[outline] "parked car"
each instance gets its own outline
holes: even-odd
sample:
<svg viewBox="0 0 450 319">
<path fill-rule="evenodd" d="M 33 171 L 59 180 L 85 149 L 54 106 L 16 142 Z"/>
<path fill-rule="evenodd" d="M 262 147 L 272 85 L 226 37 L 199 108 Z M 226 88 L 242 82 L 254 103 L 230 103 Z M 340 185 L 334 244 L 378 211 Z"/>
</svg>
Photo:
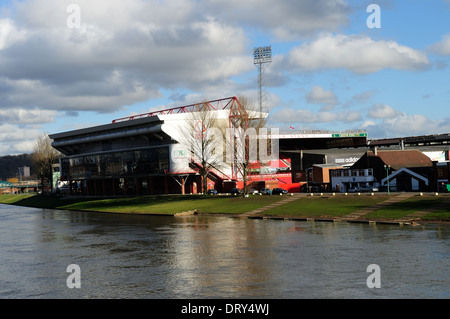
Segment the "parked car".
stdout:
<svg viewBox="0 0 450 319">
<path fill-rule="evenodd" d="M 268 188 L 264 188 L 259 191 L 262 195 L 271 195 L 272 193 L 272 191 Z"/>
<path fill-rule="evenodd" d="M 230 190 L 231 195 L 241 195 L 243 194 L 243 190 L 242 189 L 234 188 Z"/>
<path fill-rule="evenodd" d="M 275 195 L 286 194 L 289 192 L 285 189 L 281 188 L 275 188 L 272 190 L 272 194 Z"/>
<path fill-rule="evenodd" d="M 248 189 L 248 194 L 258 194 L 259 193 L 258 190 L 257 190 L 253 188 L 249 190 Z"/>
<path fill-rule="evenodd" d="M 63 185 L 63 186 L 53 189 L 52 192 L 58 195 L 68 195 L 70 192 L 69 186 L 67 185 Z"/>
<path fill-rule="evenodd" d="M 209 189 L 207 192 L 208 195 L 217 195 L 218 194 L 217 190 L 213 189 Z"/>
<path fill-rule="evenodd" d="M 358 189 L 358 187 L 353 191 L 357 192 L 378 192 L 378 188 L 371 186 L 363 186 L 359 187 Z"/>
</svg>

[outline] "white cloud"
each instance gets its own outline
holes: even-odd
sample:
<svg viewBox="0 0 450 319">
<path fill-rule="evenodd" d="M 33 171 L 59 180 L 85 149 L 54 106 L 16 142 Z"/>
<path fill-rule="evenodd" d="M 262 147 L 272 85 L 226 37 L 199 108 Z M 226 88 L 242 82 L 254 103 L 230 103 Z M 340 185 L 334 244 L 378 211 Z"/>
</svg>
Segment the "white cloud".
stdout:
<svg viewBox="0 0 450 319">
<path fill-rule="evenodd" d="M 366 91 L 362 93 L 354 95 L 352 98 L 354 101 L 361 102 L 365 102 L 372 98 L 372 97 L 374 94 L 375 93 L 374 90 L 369 90 L 371 91 Z"/>
<path fill-rule="evenodd" d="M 350 8 L 347 0 L 281 0 L 277 1 L 267 0 L 230 0 L 226 1 L 214 0 L 207 1 L 201 1 L 202 10 L 211 14 L 213 12 L 220 12 L 221 19 L 230 23 L 237 23 L 249 26 L 270 34 L 280 40 L 290 40 L 312 35 L 319 31 L 336 31 L 349 24 L 349 18 Z"/>
<path fill-rule="evenodd" d="M 314 112 L 305 109 L 301 109 L 283 108 L 272 113 L 271 117 L 271 121 L 275 123 L 299 123 L 303 124 L 322 123 L 342 122 L 347 123 L 351 123 L 360 121 L 362 119 L 359 111 L 346 111 L 334 112 L 324 111 Z"/>
<path fill-rule="evenodd" d="M 426 116 L 421 114 L 411 114 L 409 115 L 404 113 L 393 118 L 388 119 L 384 119 L 380 122 L 377 122 L 370 120 L 365 121 L 361 126 L 361 128 L 366 129 L 370 138 L 377 138 L 398 137 L 422 135 L 447 133 L 450 132 L 450 125 L 448 119 L 433 120 Z"/>
<path fill-rule="evenodd" d="M 42 134 L 39 129 L 35 128 L 21 127 L 7 123 L 9 124 L 0 124 L 0 155 L 14 155 L 19 154 L 28 153 L 32 152 L 34 143 L 37 136 Z"/>
<path fill-rule="evenodd" d="M 25 31 L 21 30 L 18 29 L 14 23 L 14 21 L 10 19 L 0 19 L 0 51 L 4 49 L 18 41 L 19 41 L 25 37 Z"/>
<path fill-rule="evenodd" d="M 327 105 L 326 110 L 330 110 L 334 105 L 338 104 L 338 99 L 336 95 L 331 91 L 326 91 L 323 87 L 316 85 L 317 86 L 313 86 L 310 92 L 306 94 L 306 98 L 309 103 Z"/>
<path fill-rule="evenodd" d="M 430 47 L 430 51 L 436 54 L 445 56 L 446 55 L 450 55 L 450 32 L 442 37 L 442 39 L 440 42 L 436 43 Z"/>
<path fill-rule="evenodd" d="M 417 50 L 399 44 L 393 41 L 373 40 L 369 36 L 355 35 L 339 35 L 323 34 L 315 40 L 309 43 L 305 43 L 291 50 L 285 62 L 287 67 L 299 71 L 313 71 L 325 69 L 338 69 L 343 68 L 359 74 L 373 73 L 385 69 L 390 68 L 400 70 L 421 70 L 429 66 L 430 63 L 426 55 Z"/>
<path fill-rule="evenodd" d="M 21 109 L 0 109 L 0 123 L 19 124 L 36 124 L 49 123 L 54 121 L 54 117 L 57 112 L 53 110 L 44 110 L 34 109 L 30 110 L 19 108 Z"/>
<path fill-rule="evenodd" d="M 331 122 L 336 119 L 336 114 L 329 112 L 312 112 L 308 110 L 302 109 L 295 110 L 290 108 L 284 108 L 271 114 L 271 120 L 276 123 L 316 123 Z"/>
<path fill-rule="evenodd" d="M 377 123 L 375 121 L 371 120 L 365 120 L 361 125 L 360 127 L 363 129 L 366 129 L 373 126 L 377 125 Z"/>
<path fill-rule="evenodd" d="M 368 116 L 375 119 L 390 119 L 395 118 L 402 115 L 403 113 L 396 110 L 391 107 L 391 106 L 384 104 L 376 103 L 378 104 L 375 104 L 369 109 Z"/>
<path fill-rule="evenodd" d="M 400 134 L 403 135 L 416 135 L 425 134 L 429 132 L 435 131 L 436 122 L 431 120 L 424 115 L 418 114 L 406 115 L 408 114 L 403 114 L 403 115 L 390 119 L 385 120 L 384 125 L 388 131 L 392 132 L 395 136 Z"/>
<path fill-rule="evenodd" d="M 0 39 L 0 90 L 5 98 L 0 104 L 0 108 L 22 107 L 27 108 L 34 107 L 69 111 L 88 110 L 103 112 L 113 112 L 125 106 L 161 96 L 161 89 L 182 89 L 198 91 L 229 85 L 231 77 L 255 69 L 246 47 L 247 39 L 242 28 L 222 22 L 210 15 L 204 15 L 199 8 L 201 4 L 190 0 L 153 1 L 133 0 L 124 2 L 120 0 L 75 1 L 81 7 L 81 29 L 69 29 L 65 22 L 69 15 L 66 11 L 67 6 L 74 1 L 58 0 L 30 0 L 17 4 L 14 20 L 1 20 Z"/>
<path fill-rule="evenodd" d="M 337 118 L 338 120 L 343 122 L 346 123 L 352 123 L 357 122 L 362 120 L 361 112 L 353 110 L 349 110 L 347 111 L 343 111 L 338 113 Z"/>
</svg>

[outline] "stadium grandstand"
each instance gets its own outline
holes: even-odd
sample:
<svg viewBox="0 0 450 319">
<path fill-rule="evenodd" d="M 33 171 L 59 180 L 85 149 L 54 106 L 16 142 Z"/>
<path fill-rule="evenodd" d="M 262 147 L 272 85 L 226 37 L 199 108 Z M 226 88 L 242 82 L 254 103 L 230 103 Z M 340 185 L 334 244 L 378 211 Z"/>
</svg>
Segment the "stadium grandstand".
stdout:
<svg viewBox="0 0 450 319">
<path fill-rule="evenodd" d="M 236 97 L 220 99 L 116 119 L 110 123 L 98 126 L 58 133 L 50 135 L 53 147 L 65 155 L 60 158 L 60 179 L 69 185 L 70 194 L 103 196 L 190 193 L 203 193 L 201 176 L 199 174 L 199 163 L 195 161 L 181 140 L 188 130 L 187 124 L 195 112 L 206 109 L 214 113 L 227 128 L 236 128 L 242 122 L 266 117 L 268 113 L 251 112 L 242 105 Z M 304 171 L 315 163 L 326 163 L 326 155 L 320 150 L 364 148 L 368 146 L 367 132 L 363 131 L 332 132 L 324 131 L 293 131 L 283 132 L 270 130 L 269 138 L 278 141 L 279 152 L 278 157 L 264 163 L 257 162 L 252 164 L 248 181 L 254 188 L 273 187 L 283 187 L 289 189 L 300 186 L 293 173 Z M 221 192 L 227 192 L 230 188 L 243 186 L 242 176 L 237 173 L 234 161 L 217 169 L 211 169 L 208 174 L 208 189 L 213 188 Z"/>
</svg>

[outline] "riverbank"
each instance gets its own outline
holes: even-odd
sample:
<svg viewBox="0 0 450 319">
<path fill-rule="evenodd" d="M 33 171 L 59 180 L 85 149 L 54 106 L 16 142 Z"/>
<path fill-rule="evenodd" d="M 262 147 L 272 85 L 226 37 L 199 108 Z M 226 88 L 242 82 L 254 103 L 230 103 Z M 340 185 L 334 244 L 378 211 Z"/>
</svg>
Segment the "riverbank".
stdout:
<svg viewBox="0 0 450 319">
<path fill-rule="evenodd" d="M 384 193 L 368 194 L 357 194 L 299 194 L 276 196 L 251 196 L 247 198 L 230 196 L 174 195 L 105 198 L 63 197 L 40 195 L 0 195 L 0 203 L 21 206 L 43 208 L 111 213 L 138 214 L 177 215 L 181 213 L 192 212 L 198 214 L 218 214 L 232 216 L 243 216 L 251 218 L 265 218 L 319 220 L 343 220 L 355 222 L 378 222 L 425 223 L 450 223 L 450 194 L 424 194 L 404 193 L 388 195 Z"/>
</svg>

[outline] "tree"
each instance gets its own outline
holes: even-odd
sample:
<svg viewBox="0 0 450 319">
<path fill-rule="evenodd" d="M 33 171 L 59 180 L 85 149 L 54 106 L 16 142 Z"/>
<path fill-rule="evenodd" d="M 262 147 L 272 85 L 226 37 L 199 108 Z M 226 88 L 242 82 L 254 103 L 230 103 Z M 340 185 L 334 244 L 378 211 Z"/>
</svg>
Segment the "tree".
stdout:
<svg viewBox="0 0 450 319">
<path fill-rule="evenodd" d="M 247 195 L 249 190 L 248 179 L 252 166 L 259 165 L 259 169 L 271 159 L 266 156 L 268 148 L 271 155 L 274 155 L 273 150 L 272 143 L 268 143 L 269 139 L 263 137 L 267 122 L 267 118 L 260 113 L 255 104 L 246 97 L 241 96 L 238 98 L 242 111 L 238 116 L 233 117 L 233 127 L 232 127 L 234 138 L 229 140 L 227 149 L 234 148 L 234 169 L 238 176 L 239 174 L 243 181 L 243 196 Z"/>
<path fill-rule="evenodd" d="M 179 127 L 177 140 L 183 148 L 187 150 L 191 168 L 195 168 L 202 178 L 202 189 L 204 193 L 207 188 L 207 177 L 212 172 L 216 173 L 231 167 L 232 177 L 242 179 L 244 183 L 244 197 L 248 192 L 247 179 L 253 164 L 264 164 L 274 159 L 274 155 L 278 160 L 278 152 L 273 152 L 274 148 L 267 137 L 261 139 L 261 135 L 266 135 L 268 131 L 265 127 L 267 120 L 246 97 L 239 98 L 233 98 L 233 103 L 228 110 L 222 110 L 210 109 L 210 104 L 206 102 L 195 105 L 195 109 L 190 113 L 188 119 Z M 267 153 L 270 148 L 270 159 Z"/>
<path fill-rule="evenodd" d="M 22 154 L 18 155 L 9 155 L 0 157 L 0 180 L 5 180 L 11 177 L 16 177 L 18 173 L 18 168 L 26 166 L 30 167 L 31 172 L 34 172 L 34 168 L 32 164 L 31 154 Z"/>
<path fill-rule="evenodd" d="M 52 183 L 51 183 L 53 172 L 52 164 L 57 164 L 59 161 L 60 153 L 55 149 L 51 145 L 52 141 L 47 134 L 44 134 L 36 140 L 33 150 L 32 157 L 32 161 L 35 168 L 37 177 L 41 180 L 42 187 L 44 187 L 44 183 L 46 179 L 49 183 L 52 189 Z"/>
<path fill-rule="evenodd" d="M 209 109 L 209 104 L 205 102 L 196 105 L 192 112 L 189 113 L 188 118 L 185 124 L 179 128 L 179 143 L 185 148 L 187 148 L 191 167 L 198 172 L 201 177 L 202 185 L 202 192 L 206 194 L 207 186 L 207 180 L 208 176 L 212 170 L 219 170 L 224 166 L 223 149 L 223 132 L 228 122 L 224 119 L 219 119 L 217 111 Z"/>
</svg>

